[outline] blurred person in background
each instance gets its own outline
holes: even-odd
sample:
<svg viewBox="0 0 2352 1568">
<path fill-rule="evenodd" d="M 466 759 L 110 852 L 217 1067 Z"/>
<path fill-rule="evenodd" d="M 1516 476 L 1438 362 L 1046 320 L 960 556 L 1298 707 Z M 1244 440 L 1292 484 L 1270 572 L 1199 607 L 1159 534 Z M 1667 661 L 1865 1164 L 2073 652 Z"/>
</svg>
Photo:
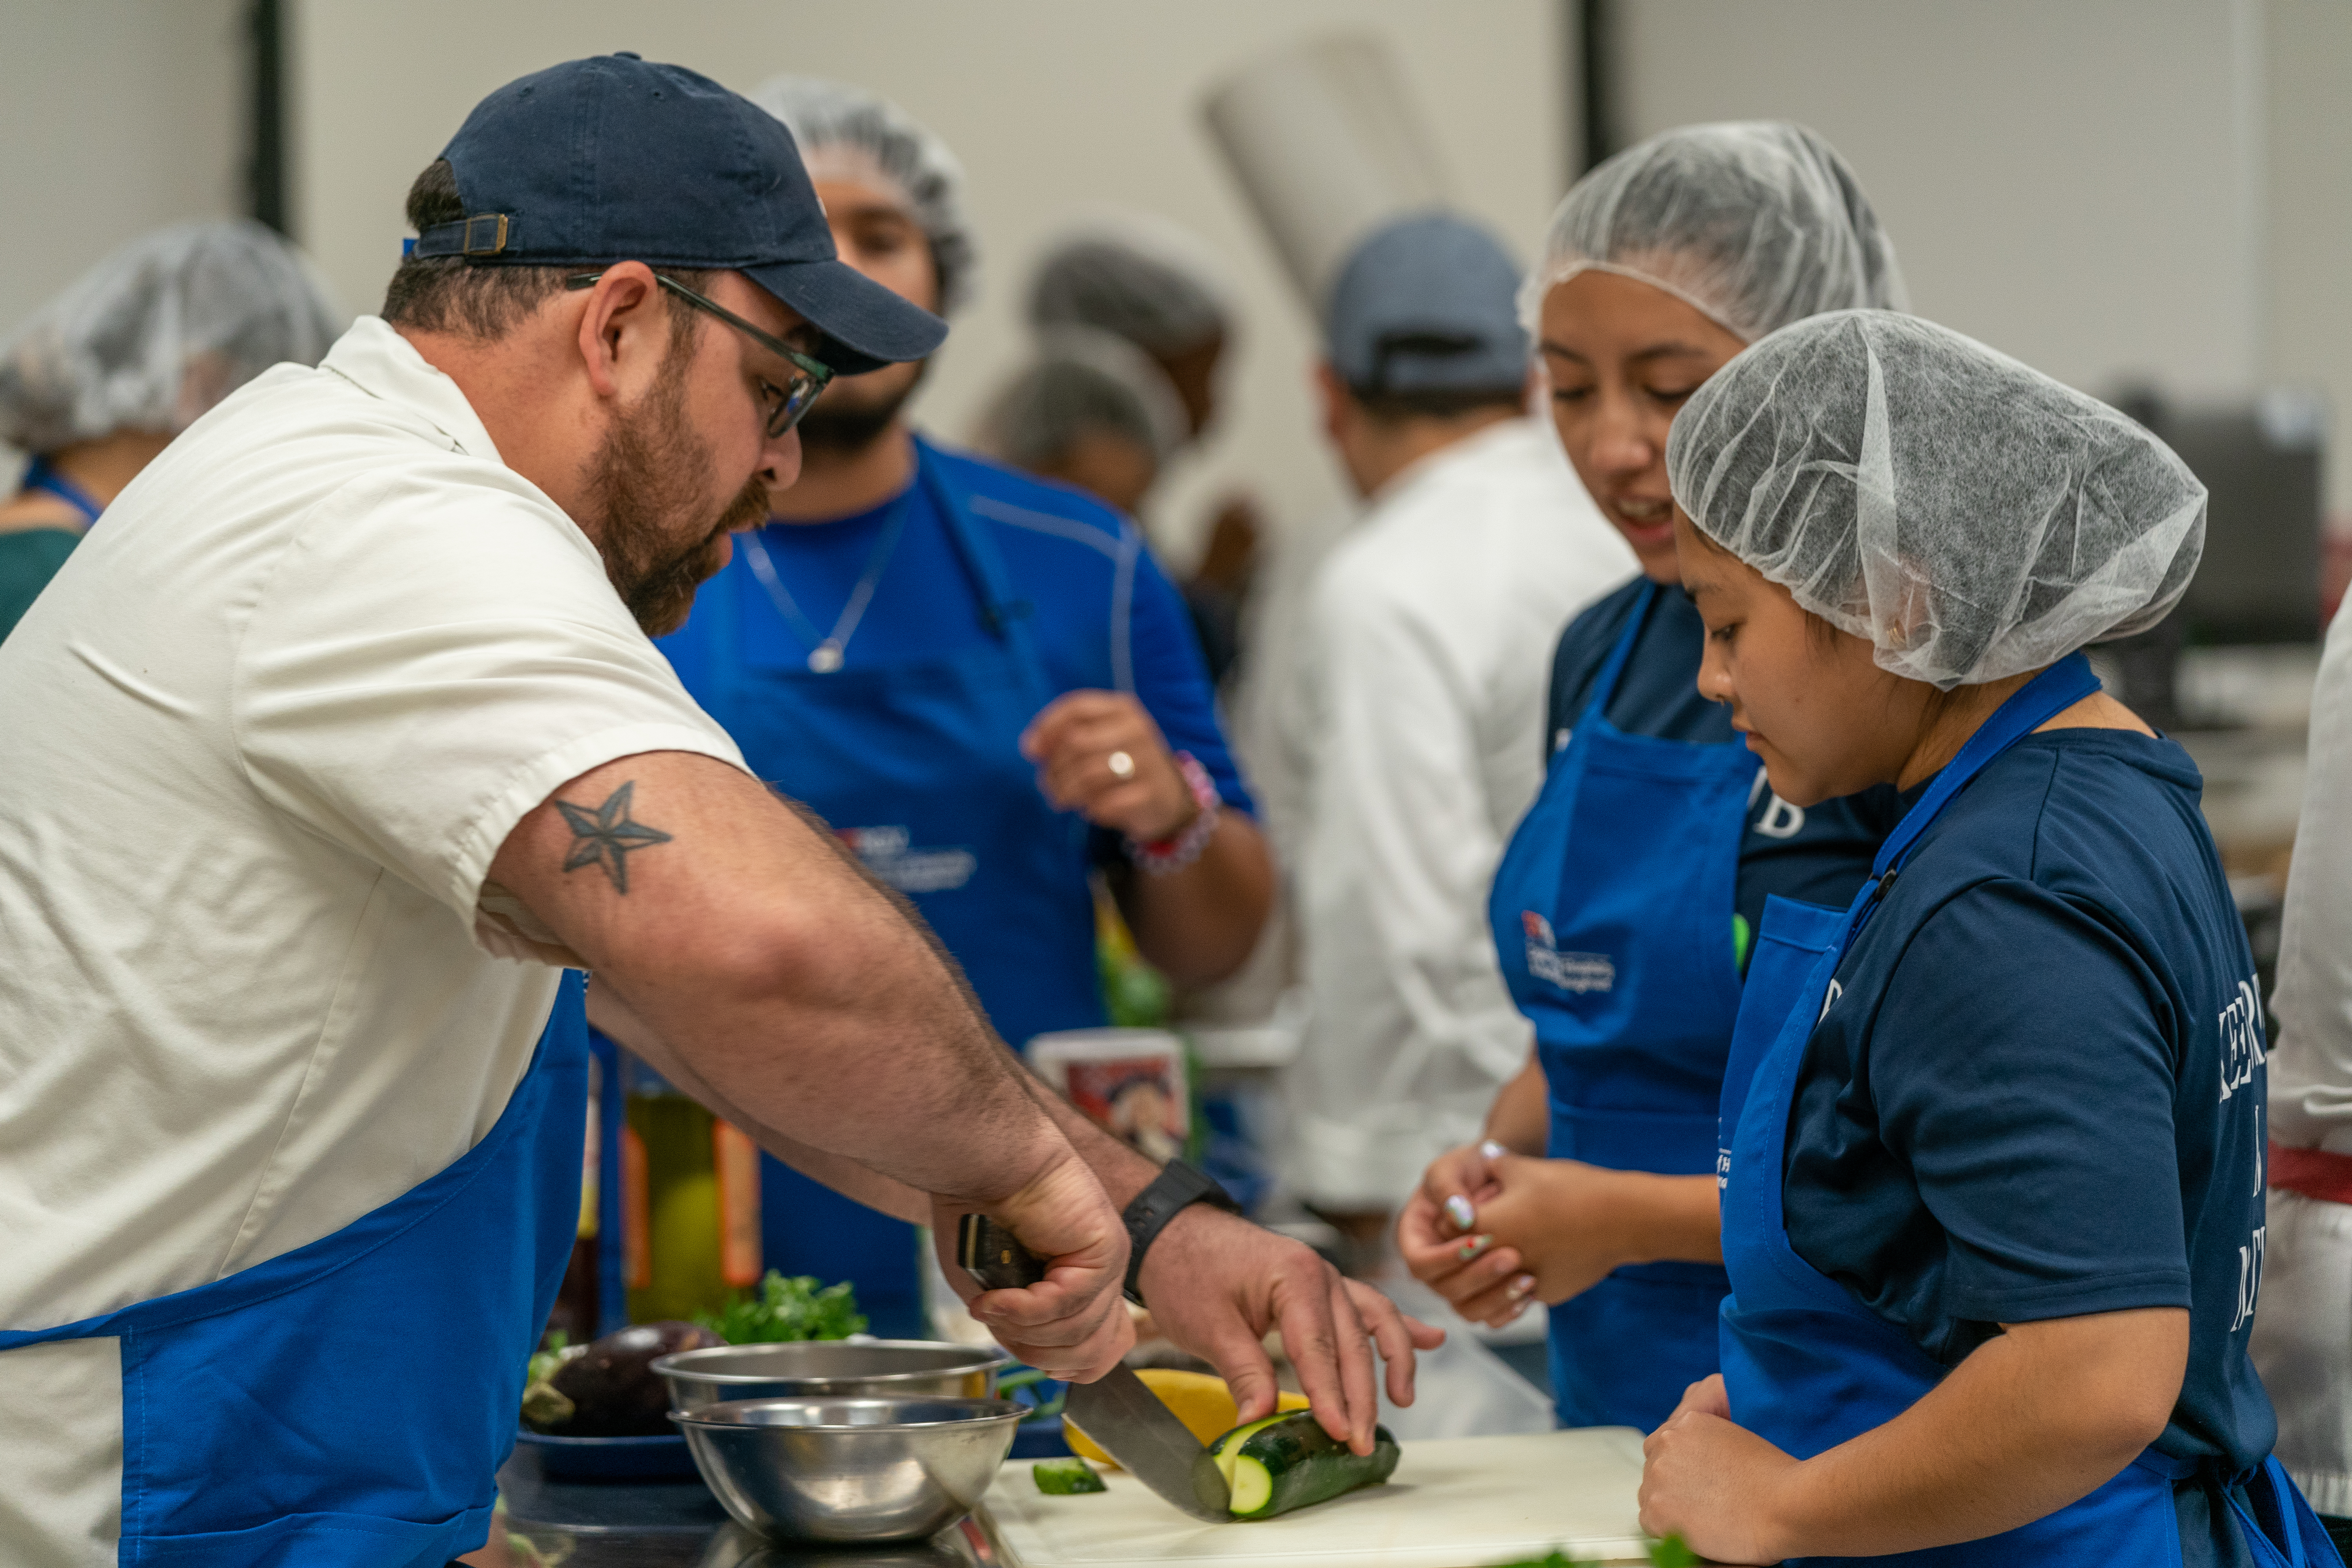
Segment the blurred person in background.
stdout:
<svg viewBox="0 0 2352 1568">
<path fill-rule="evenodd" d="M 1526 416 L 1529 340 L 1514 314 L 1519 269 L 1486 229 L 1454 216 L 1426 212 L 1390 222 L 1365 237 L 1338 274 L 1327 306 L 1321 384 L 1327 435 L 1368 515 L 1323 564 L 1309 594 L 1300 675 L 1307 805 L 1295 881 L 1310 1017 L 1285 1086 L 1293 1124 L 1287 1174 L 1297 1194 L 1349 1237 L 1357 1270 L 1376 1264 L 1389 1219 L 1428 1160 L 1475 1134 L 1487 1104 L 1526 1059 L 1531 1031 L 1505 988 L 1484 918 L 1487 889 L 1507 838 L 1540 786 L 1544 654 L 1568 618 L 1634 570 L 1634 559 L 1580 489 L 1550 432 Z"/>
<path fill-rule="evenodd" d="M 2269 1048 L 2269 1204 L 2259 1279 L 2261 1298 L 2249 1348 L 2278 1413 L 2277 1455 L 2307 1496 L 2340 1550 L 2352 1551 L 2352 617 L 2338 614 L 2328 631 L 2312 706 L 2308 777 L 2289 876 L 2273 1011 L 2278 1033 Z"/>
<path fill-rule="evenodd" d="M 109 503 L 177 434 L 234 391 L 276 363 L 317 363 L 345 321 L 307 260 L 277 234 L 248 219 L 177 224 L 135 239 L 100 261 L 16 331 L 0 352 L 0 442 L 33 455 L 16 493 L 0 505 L 0 637 L 5 637 Z"/>
<path fill-rule="evenodd" d="M 1853 305 L 1900 307 L 1906 299 L 1891 243 L 1843 159 L 1811 131 L 1778 122 L 1683 127 L 1619 154 L 1580 179 L 1553 215 L 1543 259 L 1522 295 L 1559 437 L 1585 487 L 1641 562 L 1641 575 L 1589 607 L 1561 635 L 1551 669 L 1548 722 L 1524 740 L 1550 757 L 1542 794 L 1513 837 L 1493 885 L 1490 935 L 1513 997 L 1533 1022 L 1538 1049 L 1487 1111 L 1484 1139 L 1433 1162 L 1401 1221 L 1398 1244 L 1408 1267 L 1474 1321 L 1506 1322 L 1536 1298 L 1547 1302 L 1555 1405 L 1561 1424 L 1657 1426 L 1690 1384 L 1717 1370 L 1717 1308 L 1730 1287 L 1721 1263 L 1716 1187 L 1718 1108 L 1745 1080 L 1730 1052 L 1742 991 L 1768 984 L 1786 950 L 1748 963 L 1768 895 L 1842 909 L 1902 811 L 1891 788 L 1801 807 L 1779 799 L 1724 709 L 1698 692 L 1704 623 L 1681 583 L 1665 466 L 1666 435 L 1682 403 L 1749 342 L 1797 319 Z"/>
<path fill-rule="evenodd" d="M 832 824 L 875 876 L 908 898 L 957 961 L 998 1031 L 1018 1048 L 1035 1035 L 1108 1022 L 1097 971 L 1094 877 L 1106 879 L 1144 957 L 1178 981 L 1214 980 L 1247 956 L 1271 897 L 1271 864 L 1218 723 L 1211 688 L 1182 605 L 1128 520 L 1090 498 L 915 435 L 904 412 L 924 368 L 919 362 L 835 380 L 802 422 L 802 476 L 700 594 L 688 625 L 662 644 L 687 687 L 742 747 L 754 770 Z M 859 88 L 786 76 L 751 95 L 794 132 L 845 262 L 912 302 L 950 313 L 970 295 L 977 257 L 962 211 L 963 174 L 947 147 L 896 107 Z M 870 1314 L 908 1310 L 919 1294 L 912 1229 L 767 1161 L 761 1201 L 771 1266 L 855 1282 Z"/>
<path fill-rule="evenodd" d="M 1235 331 L 1230 290 L 1207 247 L 1192 233 L 1155 214 L 1122 212 L 1099 215 L 1067 231 L 1049 247 L 1032 277 L 1027 303 L 1029 321 L 1044 336 L 1078 328 L 1108 334 L 1134 346 L 1158 373 L 1181 406 L 1183 433 L 1160 463 L 1203 439 L 1219 414 L 1223 368 Z M 1192 574 L 1179 584 L 1221 687 L 1239 649 L 1241 612 L 1257 564 L 1263 529 L 1256 505 L 1244 495 L 1234 495 L 1221 503 Z"/>
</svg>

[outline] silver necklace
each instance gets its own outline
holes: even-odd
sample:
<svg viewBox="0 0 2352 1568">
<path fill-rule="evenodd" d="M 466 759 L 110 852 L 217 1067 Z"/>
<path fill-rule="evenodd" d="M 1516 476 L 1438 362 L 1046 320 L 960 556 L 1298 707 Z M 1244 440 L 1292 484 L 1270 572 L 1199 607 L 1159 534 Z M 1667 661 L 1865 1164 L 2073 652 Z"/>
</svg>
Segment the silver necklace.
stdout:
<svg viewBox="0 0 2352 1568">
<path fill-rule="evenodd" d="M 784 588 L 757 530 L 741 535 L 754 574 L 780 612 L 803 641 L 812 645 L 805 664 L 814 674 L 831 674 L 842 668 L 846 647 L 868 605 L 904 528 L 908 508 L 902 500 L 887 520 L 861 576 L 830 633 L 821 633 Z"/>
</svg>

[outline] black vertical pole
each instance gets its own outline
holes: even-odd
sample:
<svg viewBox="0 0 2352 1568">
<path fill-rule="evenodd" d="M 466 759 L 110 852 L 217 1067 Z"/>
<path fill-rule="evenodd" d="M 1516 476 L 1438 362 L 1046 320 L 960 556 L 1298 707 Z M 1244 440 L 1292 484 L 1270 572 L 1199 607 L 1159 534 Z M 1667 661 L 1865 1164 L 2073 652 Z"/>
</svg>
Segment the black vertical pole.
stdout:
<svg viewBox="0 0 2352 1568">
<path fill-rule="evenodd" d="M 1619 149 L 1617 89 L 1614 58 L 1613 0 L 1572 0 L 1580 130 L 1577 166 L 1580 172 L 1588 171 Z"/>
<path fill-rule="evenodd" d="M 284 33 L 281 0 L 251 0 L 247 20 L 249 87 L 247 188 L 249 216 L 282 235 L 288 232 L 285 154 Z"/>
</svg>

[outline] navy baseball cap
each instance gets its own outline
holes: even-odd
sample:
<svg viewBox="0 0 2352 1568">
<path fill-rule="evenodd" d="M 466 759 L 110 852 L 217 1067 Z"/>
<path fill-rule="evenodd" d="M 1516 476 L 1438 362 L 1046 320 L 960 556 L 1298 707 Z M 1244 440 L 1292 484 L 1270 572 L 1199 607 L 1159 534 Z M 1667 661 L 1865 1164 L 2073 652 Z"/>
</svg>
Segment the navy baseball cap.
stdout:
<svg viewBox="0 0 2352 1568">
<path fill-rule="evenodd" d="M 566 62 L 506 84 L 477 105 L 442 153 L 452 168 L 467 216 L 418 236 L 413 255 L 463 257 L 469 264 L 593 268 L 630 260 L 677 269 L 738 270 L 812 323 L 827 340 L 816 355 L 845 375 L 929 356 L 947 335 L 947 323 L 839 261 L 823 208 L 787 128 L 774 116 L 698 73 L 624 53 Z"/>
<path fill-rule="evenodd" d="M 1523 384 L 1529 344 L 1517 316 L 1517 268 L 1497 240 L 1484 228 L 1448 213 L 1424 212 L 1392 220 L 1371 231 L 1352 251 L 1332 285 L 1325 313 L 1326 344 L 1331 363 L 1343 381 L 1360 395 L 1430 392 L 1505 393 Z"/>
</svg>

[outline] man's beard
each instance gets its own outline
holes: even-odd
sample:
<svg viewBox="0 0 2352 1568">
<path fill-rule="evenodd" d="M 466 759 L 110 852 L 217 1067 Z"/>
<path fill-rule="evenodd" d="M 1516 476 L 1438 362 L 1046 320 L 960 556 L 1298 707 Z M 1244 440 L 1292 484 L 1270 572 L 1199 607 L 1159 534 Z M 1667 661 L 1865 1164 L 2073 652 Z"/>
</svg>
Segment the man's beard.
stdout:
<svg viewBox="0 0 2352 1568">
<path fill-rule="evenodd" d="M 698 586 L 722 568 L 728 534 L 765 520 L 771 506 L 766 481 L 756 471 L 710 526 L 683 548 L 674 542 L 681 531 L 668 498 L 693 491 L 710 468 L 709 451 L 689 428 L 683 405 L 688 352 L 675 347 L 638 412 L 614 423 L 589 474 L 589 491 L 602 524 L 601 550 L 609 579 L 640 627 L 650 637 L 663 636 L 684 625 Z"/>
<path fill-rule="evenodd" d="M 890 429 L 927 374 L 929 362 L 923 362 L 904 386 L 872 402 L 844 402 L 841 394 L 863 391 L 852 377 L 836 384 L 830 395 L 821 396 L 803 416 L 798 426 L 804 453 L 823 463 L 825 459 L 853 457 L 865 451 Z"/>
</svg>

